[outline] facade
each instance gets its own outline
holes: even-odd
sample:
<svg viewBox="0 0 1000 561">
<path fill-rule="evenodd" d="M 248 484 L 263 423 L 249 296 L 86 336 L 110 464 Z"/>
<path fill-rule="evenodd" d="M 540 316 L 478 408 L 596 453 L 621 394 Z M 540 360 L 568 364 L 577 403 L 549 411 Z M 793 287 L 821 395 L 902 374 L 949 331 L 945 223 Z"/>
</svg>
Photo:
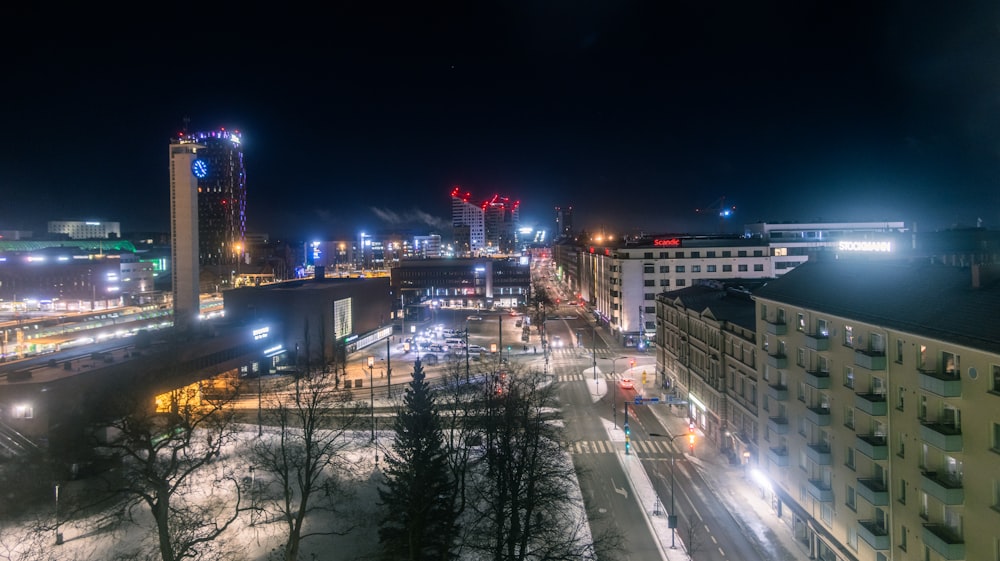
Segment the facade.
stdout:
<svg viewBox="0 0 1000 561">
<path fill-rule="evenodd" d="M 437 258 L 442 256 L 441 251 L 441 236 L 436 234 L 422 236 L 414 236 L 412 250 L 408 256 L 426 258 Z"/>
<path fill-rule="evenodd" d="M 669 404 L 688 408 L 688 415 L 702 430 L 707 439 L 729 455 L 732 462 L 751 462 L 758 457 L 759 409 L 762 394 L 759 389 L 755 310 L 748 289 L 713 281 L 702 281 L 696 286 L 658 294 L 656 298 L 656 336 L 655 347 L 658 381 L 667 394 Z"/>
<path fill-rule="evenodd" d="M 325 356 L 327 362 L 338 361 L 342 364 L 347 354 L 385 340 L 392 333 L 389 282 L 387 278 L 328 278 L 320 274 L 317 278 L 230 290 L 223 293 L 227 322 L 283 326 L 268 333 L 272 343 L 269 347 L 267 369 L 280 364 L 303 364 L 307 356 L 310 364 L 319 364 Z"/>
<path fill-rule="evenodd" d="M 846 259 L 810 262 L 755 291 L 761 383 L 767 385 L 761 408 L 767 417 L 758 445 L 765 452 L 758 465 L 767 478 L 761 485 L 812 557 L 825 560 L 900 561 L 978 560 L 995 559 L 1000 546 L 1000 393 L 1000 290 L 995 273 L 985 267 L 959 268 L 914 261 L 902 262 Z"/>
<path fill-rule="evenodd" d="M 246 175 L 240 133 L 222 130 L 184 134 L 171 142 L 176 145 L 198 144 L 197 158 L 200 162 L 193 172 L 197 184 L 198 230 L 198 256 L 200 265 L 233 265 L 240 262 L 245 249 L 246 215 Z"/>
<path fill-rule="evenodd" d="M 567 236 L 572 236 L 574 232 L 573 217 L 573 209 L 571 206 L 565 207 L 556 206 L 555 209 L 555 234 L 552 238 L 556 238 Z"/>
<path fill-rule="evenodd" d="M 459 255 L 476 255 L 483 251 L 486 245 L 485 209 L 481 206 L 471 202 L 471 196 L 469 192 L 462 193 L 459 186 L 455 186 L 451 192 L 452 210 L 452 224 L 454 231 L 454 254 Z"/>
<path fill-rule="evenodd" d="M 485 251 L 490 254 L 512 254 L 517 250 L 519 219 L 519 201 L 512 201 L 507 197 L 495 195 L 483 204 L 485 219 L 485 236 L 486 246 Z"/>
<path fill-rule="evenodd" d="M 418 304 L 473 308 L 514 307 L 526 304 L 530 289 L 530 267 L 528 259 L 459 258 L 453 259 L 420 259 L 404 260 L 390 270 L 390 275 L 393 293 L 403 299 L 402 305 L 407 307 Z"/>
<path fill-rule="evenodd" d="M 655 294 L 695 285 L 698 280 L 717 280 L 728 281 L 770 278 L 773 274 L 772 259 L 767 245 L 763 240 L 728 237 L 689 237 L 672 236 L 645 239 L 616 247 L 587 247 L 578 252 L 579 297 L 591 305 L 598 320 L 610 328 L 625 346 L 642 348 L 655 332 Z M 566 279 L 570 286 L 575 288 L 573 279 Z"/>
<path fill-rule="evenodd" d="M 175 329 L 184 330 L 194 328 L 200 314 L 199 225 L 199 180 L 192 167 L 204 146 L 182 138 L 169 143 L 170 208 L 171 212 L 171 273 Z"/>
<path fill-rule="evenodd" d="M 888 256 L 895 257 L 910 250 L 912 245 L 911 234 L 904 222 L 894 221 L 879 222 L 828 222 L 806 223 L 755 223 L 744 225 L 745 237 L 766 240 L 773 258 L 773 277 L 779 276 L 812 258 L 835 253 L 867 252 L 878 251 Z"/>
<path fill-rule="evenodd" d="M 71 239 L 98 239 L 121 238 L 120 222 L 84 221 L 49 221 L 47 228 L 48 234 L 59 234 L 68 236 Z"/>
</svg>

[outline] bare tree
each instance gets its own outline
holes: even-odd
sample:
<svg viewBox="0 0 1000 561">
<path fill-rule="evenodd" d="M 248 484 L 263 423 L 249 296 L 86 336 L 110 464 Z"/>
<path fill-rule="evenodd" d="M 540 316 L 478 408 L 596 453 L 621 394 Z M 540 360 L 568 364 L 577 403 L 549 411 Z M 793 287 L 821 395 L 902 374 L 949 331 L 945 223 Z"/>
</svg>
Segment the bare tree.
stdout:
<svg viewBox="0 0 1000 561">
<path fill-rule="evenodd" d="M 574 497 L 576 478 L 572 463 L 559 446 L 560 432 L 551 415 L 555 405 L 554 393 L 539 371 L 520 373 L 508 372 L 506 377 L 494 376 L 487 385 L 484 396 L 488 408 L 482 424 L 484 465 L 474 478 L 477 498 L 468 504 L 475 514 L 476 531 L 470 535 L 471 546 L 494 561 L 595 559 L 595 548 L 581 501 Z"/>
<path fill-rule="evenodd" d="M 110 493 L 124 498 L 122 516 L 137 523 L 136 509 L 145 506 L 155 525 L 156 550 L 163 561 L 202 557 L 213 550 L 213 544 L 238 518 L 240 511 L 240 488 L 234 475 L 212 465 L 226 447 L 235 440 L 236 433 L 232 406 L 237 390 L 230 378 L 218 378 L 171 392 L 165 411 L 156 411 L 153 405 L 134 401 L 128 404 L 123 416 L 110 424 L 112 437 L 105 443 L 106 447 L 122 458 L 122 477 L 108 480 Z M 220 497 L 216 490 L 223 486 L 232 487 L 236 501 Z"/>
<path fill-rule="evenodd" d="M 278 518 L 286 527 L 283 557 L 286 561 L 298 560 L 302 541 L 313 536 L 342 535 L 354 527 L 343 517 L 336 525 L 305 527 L 310 514 L 320 512 L 337 515 L 349 501 L 351 495 L 343 482 L 353 467 L 343 452 L 355 442 L 355 430 L 361 418 L 362 405 L 353 401 L 349 391 L 337 389 L 335 381 L 336 372 L 314 372 L 307 366 L 306 376 L 297 377 L 291 391 L 276 392 L 269 396 L 265 424 L 272 428 L 251 447 L 256 468 L 270 475 L 277 490 L 266 507 L 277 512 Z M 307 336 L 305 355 L 310 356 L 310 343 Z"/>
</svg>

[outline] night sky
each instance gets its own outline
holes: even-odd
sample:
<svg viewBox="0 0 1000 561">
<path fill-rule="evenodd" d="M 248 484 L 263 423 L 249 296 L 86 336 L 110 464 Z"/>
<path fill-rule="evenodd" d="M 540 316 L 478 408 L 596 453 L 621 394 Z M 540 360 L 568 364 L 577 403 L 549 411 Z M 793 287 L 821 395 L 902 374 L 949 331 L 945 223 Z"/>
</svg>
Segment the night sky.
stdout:
<svg viewBox="0 0 1000 561">
<path fill-rule="evenodd" d="M 54 29 L 47 14 L 21 13 L 4 23 L 0 105 L 6 132 L 0 140 L 0 229 L 43 229 L 46 219 L 98 219 L 120 221 L 124 231 L 169 229 L 167 145 L 188 117 L 190 130 L 237 129 L 243 133 L 248 176 L 248 230 L 289 238 L 337 238 L 365 231 L 448 231 L 451 186 L 458 184 L 481 200 L 497 192 L 521 201 L 522 223 L 551 225 L 555 205 L 573 206 L 577 227 L 614 232 L 713 232 L 721 227 L 714 215 L 695 212 L 721 200 L 737 208 L 725 231 L 756 221 L 900 220 L 924 230 L 961 226 L 1000 227 L 1000 2 L 717 2 L 663 0 L 654 2 L 330 3 L 328 7 L 257 10 L 244 4 L 204 9 L 193 4 L 149 6 L 148 12 L 60 14 L 74 26 Z M 171 21 L 153 19 L 175 8 Z"/>
</svg>

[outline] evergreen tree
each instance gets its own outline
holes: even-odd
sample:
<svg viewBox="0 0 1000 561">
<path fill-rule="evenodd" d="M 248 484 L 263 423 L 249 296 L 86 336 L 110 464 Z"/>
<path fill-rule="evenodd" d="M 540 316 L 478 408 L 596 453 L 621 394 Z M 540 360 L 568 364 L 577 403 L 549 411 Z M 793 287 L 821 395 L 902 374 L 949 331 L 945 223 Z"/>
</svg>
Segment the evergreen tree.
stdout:
<svg viewBox="0 0 1000 561">
<path fill-rule="evenodd" d="M 397 560 L 449 560 L 455 558 L 454 539 L 457 532 L 457 515 L 453 500 L 453 484 L 448 467 L 441 422 L 435 402 L 419 360 L 415 364 L 411 382 L 407 388 L 401 408 L 394 422 L 395 435 L 391 450 L 386 455 L 385 486 L 378 491 L 385 512 L 379 532 L 386 559 Z"/>
</svg>

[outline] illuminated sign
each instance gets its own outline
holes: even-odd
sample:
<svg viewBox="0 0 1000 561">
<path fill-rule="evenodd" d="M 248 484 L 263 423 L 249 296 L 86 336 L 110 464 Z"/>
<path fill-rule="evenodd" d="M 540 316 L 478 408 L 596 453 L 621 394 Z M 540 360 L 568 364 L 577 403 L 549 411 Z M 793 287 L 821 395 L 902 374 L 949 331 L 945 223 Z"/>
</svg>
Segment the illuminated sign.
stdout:
<svg viewBox="0 0 1000 561">
<path fill-rule="evenodd" d="M 269 335 L 269 327 L 264 327 L 262 328 L 258 328 L 253 330 L 252 332 L 254 340 L 261 340 L 267 338 Z"/>
<path fill-rule="evenodd" d="M 669 239 L 654 239 L 653 243 L 654 247 L 681 247 L 681 240 L 678 238 L 671 238 Z"/>
<path fill-rule="evenodd" d="M 839 251 L 870 252 L 891 252 L 891 242 L 886 241 L 882 242 L 872 241 L 840 241 L 838 247 Z"/>
</svg>

